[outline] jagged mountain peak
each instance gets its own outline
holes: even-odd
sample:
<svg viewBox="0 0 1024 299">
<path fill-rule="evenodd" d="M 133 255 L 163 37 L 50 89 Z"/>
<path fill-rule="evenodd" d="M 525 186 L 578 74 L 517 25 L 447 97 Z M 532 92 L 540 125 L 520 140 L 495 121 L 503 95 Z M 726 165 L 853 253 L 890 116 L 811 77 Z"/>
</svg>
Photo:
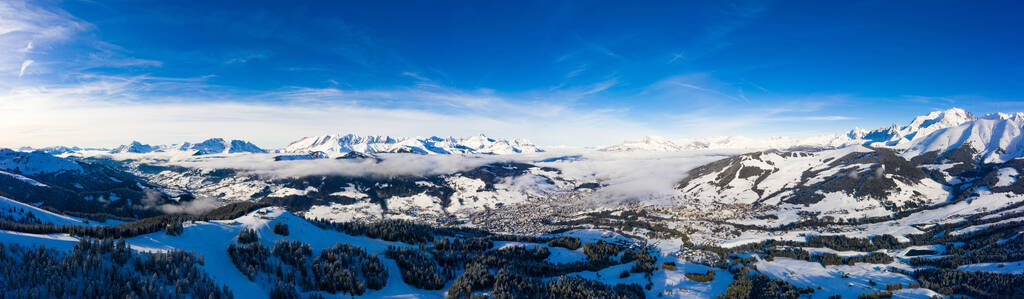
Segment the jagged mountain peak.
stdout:
<svg viewBox="0 0 1024 299">
<path fill-rule="evenodd" d="M 950 108 L 950 109 L 939 111 L 933 111 L 926 115 L 917 117 L 906 127 L 918 129 L 927 128 L 935 126 L 940 126 L 945 127 L 956 126 L 968 121 L 976 119 L 971 113 L 959 108 Z"/>
<path fill-rule="evenodd" d="M 1008 114 L 991 114 L 979 119 L 975 119 L 953 127 L 944 128 L 920 139 L 910 145 L 903 155 L 907 157 L 912 157 L 930 154 L 935 154 L 940 161 L 946 158 L 962 162 L 966 159 L 973 159 L 983 163 L 1000 163 L 1024 156 L 1024 137 L 1022 133 L 1024 129 L 1024 113 Z M 953 153 L 955 157 L 943 157 Z"/>
<path fill-rule="evenodd" d="M 148 144 L 144 144 L 138 141 L 134 140 L 128 144 L 122 145 L 117 147 L 110 151 L 110 153 L 148 153 L 161 150 L 160 146 L 153 146 Z"/>
<path fill-rule="evenodd" d="M 222 138 L 211 138 L 200 143 L 194 144 L 187 148 L 187 150 L 195 150 L 197 155 L 228 153 L 265 153 L 266 151 L 247 141 L 239 140 L 235 139 L 228 141 Z"/>
<path fill-rule="evenodd" d="M 943 129 L 957 126 L 976 119 L 971 113 L 959 108 L 952 108 L 945 110 L 933 111 L 925 115 L 915 117 L 909 124 L 902 126 L 895 124 L 889 127 L 876 129 L 871 131 L 862 138 L 864 144 L 874 146 L 879 146 L 902 149 L 908 148 L 914 142 L 930 134 Z"/>
</svg>

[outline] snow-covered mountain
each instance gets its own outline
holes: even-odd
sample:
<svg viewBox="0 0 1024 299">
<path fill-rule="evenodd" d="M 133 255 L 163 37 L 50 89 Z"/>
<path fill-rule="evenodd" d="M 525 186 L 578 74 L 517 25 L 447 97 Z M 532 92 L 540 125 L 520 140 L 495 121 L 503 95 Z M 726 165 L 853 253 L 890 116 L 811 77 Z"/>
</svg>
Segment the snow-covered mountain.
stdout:
<svg viewBox="0 0 1024 299">
<path fill-rule="evenodd" d="M 191 152 L 195 155 L 224 154 L 233 153 L 266 153 L 267 151 L 258 147 L 250 142 L 242 140 L 232 140 L 228 141 L 222 138 L 213 138 L 197 143 L 185 142 L 181 144 L 163 145 L 155 145 L 143 144 L 137 141 L 132 141 L 130 144 L 122 145 L 110 151 L 110 153 L 137 153 L 141 154 L 155 152 L 165 152 L 172 151 Z"/>
<path fill-rule="evenodd" d="M 902 127 L 895 124 L 889 127 L 876 129 L 868 132 L 859 138 L 864 144 L 874 146 L 881 146 L 902 149 L 909 147 L 913 143 L 936 131 L 947 128 L 959 126 L 965 123 L 976 119 L 971 113 L 959 108 L 953 108 L 942 111 L 935 111 L 923 116 L 915 117 L 911 123 Z"/>
<path fill-rule="evenodd" d="M 148 153 L 162 150 L 161 146 L 154 146 L 147 144 L 143 144 L 137 141 L 132 141 L 131 143 L 119 146 L 111 150 L 110 152 L 115 154 L 120 153 Z"/>
<path fill-rule="evenodd" d="M 915 117 L 909 124 L 902 126 L 894 124 L 889 127 L 867 130 L 859 128 L 855 128 L 847 132 L 823 135 L 800 139 L 777 136 L 764 139 L 751 138 L 740 136 L 724 136 L 693 139 L 672 139 L 661 137 L 649 136 L 637 141 L 626 141 L 620 144 L 607 147 L 601 150 L 608 151 L 671 151 L 717 149 L 745 149 L 754 150 L 804 148 L 834 148 L 846 145 L 858 144 L 899 149 L 905 149 L 915 142 L 921 140 L 930 134 L 943 129 L 958 126 L 977 119 L 970 113 L 960 108 L 953 108 L 948 110 L 932 112 L 926 115 Z"/>
<path fill-rule="evenodd" d="M 912 157 L 933 153 L 938 157 L 942 157 L 955 153 L 961 153 L 979 162 L 986 163 L 1000 163 L 1024 156 L 1024 137 L 1022 133 L 1024 129 L 1024 113 L 1008 114 L 999 113 L 987 115 L 981 118 L 963 122 L 959 125 L 939 129 L 928 135 L 917 138 L 907 146 L 908 148 L 902 155 Z"/>
<path fill-rule="evenodd" d="M 305 153 L 318 151 L 333 154 L 342 154 L 350 152 L 373 153 L 405 153 L 428 154 L 507 154 L 537 152 L 544 151 L 525 139 L 516 139 L 510 140 L 487 137 L 482 134 L 465 138 L 448 137 L 444 138 L 435 136 L 426 138 L 418 137 L 412 138 L 384 136 L 360 136 L 349 134 L 343 135 L 328 135 L 303 138 L 292 143 L 281 151 L 288 153 Z"/>
<path fill-rule="evenodd" d="M 798 214 L 821 214 L 841 218 L 884 217 L 912 209 L 997 193 L 1001 196 L 1014 197 L 1024 194 L 1024 185 L 1017 182 L 1024 168 L 1024 113 L 1010 114 L 997 113 L 978 118 L 960 109 L 950 109 L 915 118 L 910 124 L 869 131 L 853 131 L 845 135 L 854 141 L 843 147 L 829 149 L 799 150 L 766 150 L 723 159 L 691 170 L 678 186 L 683 198 L 690 202 L 721 204 L 744 204 L 765 207 L 781 222 L 799 220 Z"/>
<path fill-rule="evenodd" d="M 182 151 L 187 151 L 194 150 L 196 155 L 218 154 L 231 153 L 266 153 L 267 151 L 262 149 L 248 141 L 236 140 L 227 141 L 221 138 L 211 138 L 199 143 L 193 144 L 187 142 L 181 145 L 178 149 Z"/>
</svg>

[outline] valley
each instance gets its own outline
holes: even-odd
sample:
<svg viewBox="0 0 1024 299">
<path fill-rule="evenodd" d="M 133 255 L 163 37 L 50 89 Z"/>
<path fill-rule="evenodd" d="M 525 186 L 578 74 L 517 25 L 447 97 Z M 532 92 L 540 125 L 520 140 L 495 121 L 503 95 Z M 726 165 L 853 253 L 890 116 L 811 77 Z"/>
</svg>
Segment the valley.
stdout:
<svg viewBox="0 0 1024 299">
<path fill-rule="evenodd" d="M 509 141 L 480 135 L 467 138 L 404 138 L 345 135 L 303 138 L 284 149 L 266 150 L 245 141 L 218 139 L 180 145 L 151 145 L 135 142 L 113 149 L 7 149 L 0 151 L 0 260 L 13 267 L 33 253 L 50 260 L 77 261 L 88 255 L 100 262 L 86 266 L 125 265 L 123 270 L 83 270 L 82 276 L 132 273 L 120 279 L 131 281 L 155 267 L 178 267 L 143 262 L 170 258 L 187 260 L 189 278 L 161 278 L 146 286 L 153 297 L 178 293 L 216 297 L 424 297 L 627 298 L 929 298 L 935 296 L 1012 297 L 1020 291 L 1024 258 L 1024 204 L 1022 115 L 997 114 L 976 117 L 958 108 L 919 116 L 905 126 L 787 141 L 742 139 L 743 143 L 675 141 L 670 145 L 650 145 L 667 139 L 652 138 L 599 149 L 542 149 L 524 140 Z M 12 294 L 31 296 L 55 291 L 5 285 Z M 61 291 L 96 295 L 86 285 Z"/>
</svg>

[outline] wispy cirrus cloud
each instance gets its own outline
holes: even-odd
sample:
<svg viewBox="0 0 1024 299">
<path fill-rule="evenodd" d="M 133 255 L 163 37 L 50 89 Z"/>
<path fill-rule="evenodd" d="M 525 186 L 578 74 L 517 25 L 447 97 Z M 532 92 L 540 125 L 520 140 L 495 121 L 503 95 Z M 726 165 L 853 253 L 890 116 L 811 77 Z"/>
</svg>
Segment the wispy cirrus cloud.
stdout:
<svg viewBox="0 0 1024 299">
<path fill-rule="evenodd" d="M 223 63 L 228 64 L 243 64 L 247 63 L 251 61 L 267 59 L 269 57 L 268 53 L 260 51 L 249 51 L 237 54 L 228 59 Z"/>
<path fill-rule="evenodd" d="M 23 77 L 27 68 L 35 62 L 34 57 L 39 48 L 51 48 L 69 40 L 74 33 L 86 30 L 90 25 L 69 15 L 61 10 L 50 10 L 42 8 L 28 2 L 15 0 L 0 2 L 0 52 L 6 53 L 0 56 L 0 81 L 12 78 L 16 74 L 18 78 Z"/>
<path fill-rule="evenodd" d="M 47 5 L 51 3 L 15 0 L 0 3 L 0 51 L 6 54 L 0 56 L 0 86 L 13 87 L 16 78 L 53 76 L 63 78 L 84 74 L 94 68 L 141 68 L 162 66 L 162 61 L 132 57 L 121 47 L 98 39 L 93 32 L 96 28 L 93 24 L 75 17 L 58 7 Z M 48 78 L 41 78 L 41 83 Z"/>
<path fill-rule="evenodd" d="M 23 61 L 18 76 L 20 79 L 24 75 L 26 70 L 30 65 L 34 63 L 34 61 L 30 59 Z"/>
</svg>

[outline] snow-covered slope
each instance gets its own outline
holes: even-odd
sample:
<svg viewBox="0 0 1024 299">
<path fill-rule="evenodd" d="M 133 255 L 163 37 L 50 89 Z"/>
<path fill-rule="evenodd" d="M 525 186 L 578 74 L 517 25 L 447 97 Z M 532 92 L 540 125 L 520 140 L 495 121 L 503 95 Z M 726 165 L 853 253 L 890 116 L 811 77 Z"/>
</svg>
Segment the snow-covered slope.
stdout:
<svg viewBox="0 0 1024 299">
<path fill-rule="evenodd" d="M 14 173 L 27 175 L 50 174 L 54 173 L 82 171 L 82 167 L 74 162 L 60 158 L 41 152 L 21 152 L 8 149 L 0 149 L 0 170 Z"/>
<path fill-rule="evenodd" d="M 344 135 L 328 135 L 302 138 L 288 145 L 283 151 L 289 153 L 304 153 L 320 151 L 332 154 L 342 154 L 350 152 L 375 153 L 406 153 L 429 154 L 504 154 L 542 152 L 537 146 L 524 139 L 517 139 L 511 140 L 492 138 L 482 135 L 460 138 L 450 137 L 444 138 L 435 136 L 426 138 L 418 137 L 413 138 L 382 136 L 358 136 L 350 134 Z"/>
<path fill-rule="evenodd" d="M 842 218 L 856 218 L 868 216 L 883 216 L 906 209 L 937 203 L 947 199 L 948 193 L 941 184 L 935 181 L 891 150 L 879 148 L 875 149 L 855 145 L 837 149 L 811 152 L 798 151 L 790 152 L 767 151 L 741 155 L 711 163 L 694 169 L 678 186 L 686 200 L 697 202 L 712 202 L 722 204 L 751 204 L 771 207 L 777 210 L 782 221 L 792 221 L 799 212 L 810 212 Z"/>
<path fill-rule="evenodd" d="M 37 207 L 0 196 L 0 218 L 4 218 L 23 223 L 33 223 L 32 219 L 38 220 L 40 224 L 64 225 L 114 225 L 122 223 L 121 221 L 109 220 L 105 222 L 87 221 L 82 220 L 82 219 L 48 211 Z"/>
</svg>

